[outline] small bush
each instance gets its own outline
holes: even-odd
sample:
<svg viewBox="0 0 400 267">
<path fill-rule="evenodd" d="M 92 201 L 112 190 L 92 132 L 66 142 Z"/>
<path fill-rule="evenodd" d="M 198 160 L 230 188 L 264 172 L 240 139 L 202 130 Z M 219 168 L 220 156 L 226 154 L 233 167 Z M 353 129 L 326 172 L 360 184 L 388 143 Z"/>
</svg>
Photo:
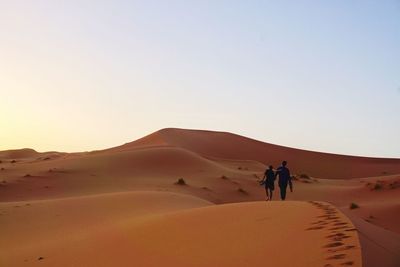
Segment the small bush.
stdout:
<svg viewBox="0 0 400 267">
<path fill-rule="evenodd" d="M 350 205 L 350 209 L 355 209 L 359 208 L 359 205 L 355 203 L 351 203 Z"/>
<path fill-rule="evenodd" d="M 2 167 L 0 170 L 3 171 L 6 169 Z"/>
<path fill-rule="evenodd" d="M 300 178 L 306 179 L 310 179 L 310 177 L 306 174 L 302 174 L 301 173 Z"/>
<path fill-rule="evenodd" d="M 237 190 L 239 193 L 246 194 L 247 196 L 248 192 L 242 188 L 238 188 L 238 190 Z"/>
<path fill-rule="evenodd" d="M 226 180 L 230 178 L 226 177 L 228 176 L 222 175 L 221 178 L 222 179 Z"/>
<path fill-rule="evenodd" d="M 242 167 L 240 166 L 239 165 L 238 170 L 242 170 Z"/>
<path fill-rule="evenodd" d="M 16 163 L 16 160 L 12 160 L 11 163 Z"/>
<path fill-rule="evenodd" d="M 383 188 L 382 184 L 377 182 L 374 186 L 373 189 L 374 190 L 379 190 Z"/>
<path fill-rule="evenodd" d="M 25 177 L 31 177 L 31 175 L 30 174 L 26 174 L 26 175 L 23 176 Z"/>
<path fill-rule="evenodd" d="M 399 181 L 395 181 L 389 184 L 390 189 L 394 189 L 400 187 L 400 182 Z"/>
<path fill-rule="evenodd" d="M 177 182 L 174 184 L 181 185 L 187 185 L 184 179 L 183 178 L 179 178 Z"/>
</svg>

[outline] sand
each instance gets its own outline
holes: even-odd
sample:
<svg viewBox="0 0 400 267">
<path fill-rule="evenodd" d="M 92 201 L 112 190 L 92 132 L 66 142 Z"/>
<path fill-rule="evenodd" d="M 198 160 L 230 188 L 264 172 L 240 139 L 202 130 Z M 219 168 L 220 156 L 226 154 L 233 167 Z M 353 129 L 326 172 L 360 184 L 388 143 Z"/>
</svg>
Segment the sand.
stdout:
<svg viewBox="0 0 400 267">
<path fill-rule="evenodd" d="M 2 250 L 0 256 L 2 266 L 129 266 L 133 264 L 139 266 L 265 266 L 266 260 L 274 266 L 292 266 L 294 258 L 297 266 L 323 266 L 329 264 L 352 263 L 352 266 L 361 266 L 361 252 L 357 232 L 351 222 L 333 207 L 327 203 L 289 202 L 257 202 L 217 205 L 192 197 L 173 193 L 137 192 L 41 201 L 5 203 L 1 204 L 3 233 L 1 241 Z"/>
<path fill-rule="evenodd" d="M 117 147 L 99 151 L 79 153 L 37 152 L 30 149 L 0 151 L 0 244 L 3 249 L 0 253 L 0 266 L 28 266 L 40 264 L 50 266 L 122 266 L 135 262 L 140 266 L 151 266 L 163 262 L 175 266 L 213 266 L 214 262 L 220 266 L 265 265 L 266 252 L 274 250 L 275 266 L 340 266 L 348 261 L 355 266 L 368 266 L 400 266 L 400 161 L 395 159 L 376 159 L 311 152 L 272 145 L 227 133 L 173 129 L 164 129 L 136 141 Z M 276 162 L 289 158 L 289 167 L 297 177 L 294 181 L 294 193 L 288 193 L 288 203 L 278 202 L 279 188 L 275 190 L 274 201 L 266 203 L 264 189 L 257 184 L 267 164 Z M 337 259 L 321 248 L 331 231 L 343 231 L 329 224 L 343 222 L 351 229 L 353 222 L 357 229 L 349 238 L 355 247 Z M 340 217 L 340 222 L 317 222 L 326 205 Z M 290 255 L 295 255 L 295 265 L 289 265 L 288 258 L 293 264 L 293 257 L 280 257 L 279 249 L 290 250 Z M 297 254 L 297 245 L 304 239 L 307 249 L 304 256 Z M 292 231 L 289 239 L 282 243 L 278 229 Z M 271 214 L 271 219 L 258 221 L 264 213 Z M 351 203 L 358 204 L 358 209 L 349 209 Z M 180 178 L 184 179 L 185 185 L 175 184 Z M 321 201 L 323 207 L 309 201 Z M 305 173 L 310 177 L 300 178 L 301 173 Z M 315 225 L 321 229 L 307 230 Z M 263 242 L 266 235 L 271 242 Z M 319 240 L 315 244 L 306 240 Z M 358 244 L 360 237 L 362 251 Z M 282 210 L 297 211 L 287 213 Z M 312 263 L 306 259 L 316 259 Z"/>
</svg>

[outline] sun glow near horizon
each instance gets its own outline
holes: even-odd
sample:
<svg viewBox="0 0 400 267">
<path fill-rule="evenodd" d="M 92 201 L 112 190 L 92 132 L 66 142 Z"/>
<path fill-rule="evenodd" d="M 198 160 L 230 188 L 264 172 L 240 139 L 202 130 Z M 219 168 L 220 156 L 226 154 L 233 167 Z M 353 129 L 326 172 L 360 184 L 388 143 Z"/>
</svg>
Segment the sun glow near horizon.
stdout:
<svg viewBox="0 0 400 267">
<path fill-rule="evenodd" d="M 399 4 L 395 1 L 352 3 L 339 2 L 333 3 L 267 3 L 260 1 L 245 3 L 237 1 L 202 2 L 156 1 L 139 2 L 72 1 L 62 4 L 51 1 L 33 2 L 4 2 L 0 3 L 0 93 L 0 150 L 28 147 L 41 151 L 55 150 L 68 152 L 101 149 L 126 143 L 163 128 L 171 127 L 225 131 L 239 134 L 266 142 L 311 150 L 344 154 L 387 157 L 400 157 L 400 128 L 397 117 L 400 112 L 400 81 L 398 77 L 400 57 Z"/>
</svg>

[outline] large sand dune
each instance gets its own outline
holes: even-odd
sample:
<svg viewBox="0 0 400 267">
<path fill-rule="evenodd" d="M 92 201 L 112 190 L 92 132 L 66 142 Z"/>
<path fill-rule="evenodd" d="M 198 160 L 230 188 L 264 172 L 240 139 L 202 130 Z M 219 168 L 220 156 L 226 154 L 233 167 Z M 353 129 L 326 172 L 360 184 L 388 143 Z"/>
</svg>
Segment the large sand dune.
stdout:
<svg viewBox="0 0 400 267">
<path fill-rule="evenodd" d="M 396 174 L 400 173 L 400 159 L 388 159 L 348 156 L 308 151 L 275 145 L 262 142 L 230 133 L 180 129 L 169 128 L 161 130 L 136 141 L 117 147 L 109 149 L 113 151 L 128 150 L 139 147 L 148 146 L 163 146 L 167 145 L 184 148 L 207 157 L 211 157 L 231 159 L 252 160 L 258 161 L 264 164 L 272 164 L 276 166 L 284 159 L 289 161 L 294 172 L 301 173 L 305 173 L 312 176 L 323 178 L 349 178 L 375 176 L 385 174 Z"/>
<path fill-rule="evenodd" d="M 361 252 L 357 234 L 350 221 L 332 206 L 324 203 L 290 202 L 257 202 L 216 206 L 204 200 L 180 194 L 155 192 L 136 192 L 39 201 L 4 203 L 0 204 L 2 229 L 0 264 L 4 266 L 184 266 L 265 266 L 266 262 L 274 266 L 324 266 L 328 264 L 350 264 L 354 266 L 361 266 Z"/>
<path fill-rule="evenodd" d="M 104 266 L 129 265 L 134 254 L 138 266 L 149 266 L 167 262 L 173 265 L 209 266 L 217 262 L 219 266 L 252 265 L 266 264 L 270 257 L 268 251 L 273 250 L 276 266 L 333 266 L 351 262 L 360 267 L 359 251 L 355 232 L 349 238 L 357 247 L 348 251 L 331 255 L 321 245 L 330 231 L 342 231 L 331 224 L 344 222 L 343 226 L 352 227 L 345 217 L 329 205 L 309 201 L 329 202 L 349 217 L 354 223 L 360 236 L 364 266 L 371 267 L 380 262 L 385 266 L 400 266 L 400 159 L 378 159 L 345 156 L 306 151 L 277 146 L 226 133 L 175 129 L 164 129 L 131 143 L 105 150 L 80 153 L 37 152 L 30 149 L 0 151 L 0 246 L 8 248 L 0 252 L 0 258 L 6 266 L 28 266 L 38 264 L 52 266 Z M 257 184 L 267 164 L 277 165 L 283 159 L 289 160 L 289 166 L 294 174 L 309 174 L 294 180 L 294 193 L 289 193 L 288 199 L 300 202 L 254 202 L 265 199 L 264 189 Z M 294 244 L 311 238 L 319 241 L 314 244 L 305 243 L 309 249 L 300 256 Z M 296 256 L 295 265 L 286 262 L 290 257 L 280 257 L 277 249 L 289 249 L 291 254 Z M 327 210 L 340 217 L 329 221 L 314 219 Z M 278 236 L 282 233 L 275 229 L 291 231 L 288 248 Z M 185 185 L 175 184 L 181 178 L 185 179 Z M 350 209 L 350 203 L 356 203 L 360 208 Z M 264 215 L 273 219 L 257 221 Z M 305 224 L 315 224 L 317 229 L 303 230 L 315 227 Z M 278 200 L 278 188 L 273 199 Z M 224 203 L 237 203 L 230 205 L 214 205 Z M 316 262 L 307 261 L 311 256 Z"/>
</svg>

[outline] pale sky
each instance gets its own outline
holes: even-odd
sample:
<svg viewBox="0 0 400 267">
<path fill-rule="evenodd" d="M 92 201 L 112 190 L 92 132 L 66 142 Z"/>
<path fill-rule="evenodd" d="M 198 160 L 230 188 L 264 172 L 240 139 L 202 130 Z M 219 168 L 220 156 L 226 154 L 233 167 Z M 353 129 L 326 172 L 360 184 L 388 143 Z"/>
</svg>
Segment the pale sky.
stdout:
<svg viewBox="0 0 400 267">
<path fill-rule="evenodd" d="M 0 1 L 0 150 L 29 147 L 41 151 L 55 150 L 71 152 L 106 148 L 129 142 L 162 128 L 171 127 L 203 129 L 233 132 L 263 141 L 287 146 L 335 153 L 384 157 L 400 157 L 400 1 L 394 1 L 182 1 Z"/>
</svg>

